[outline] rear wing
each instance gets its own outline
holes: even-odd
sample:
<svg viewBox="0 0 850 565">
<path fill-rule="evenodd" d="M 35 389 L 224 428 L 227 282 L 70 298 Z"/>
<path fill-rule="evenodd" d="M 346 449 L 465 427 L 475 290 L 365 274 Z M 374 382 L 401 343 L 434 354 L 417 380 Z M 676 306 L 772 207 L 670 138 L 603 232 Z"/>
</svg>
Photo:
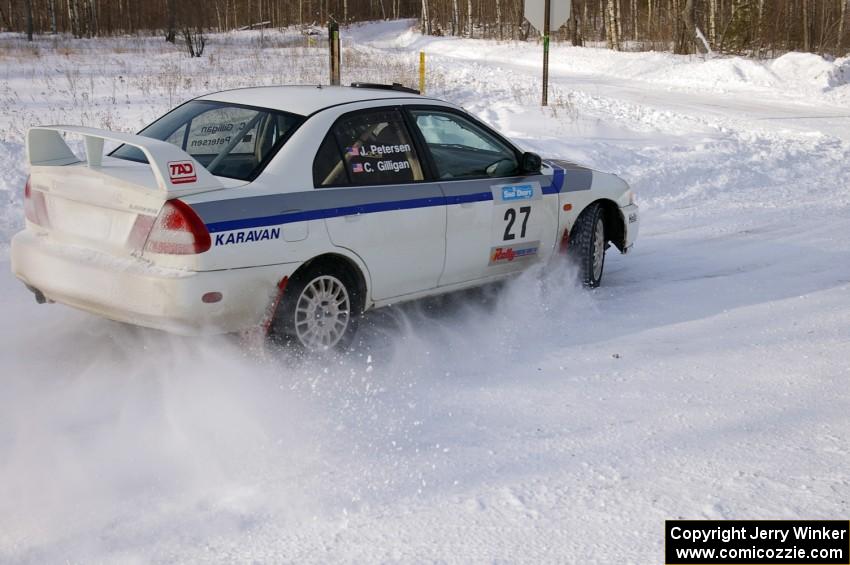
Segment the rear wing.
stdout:
<svg viewBox="0 0 850 565">
<path fill-rule="evenodd" d="M 104 140 L 137 147 L 145 156 L 153 176 L 143 184 L 146 188 L 161 191 L 166 198 L 223 188 L 222 183 L 191 156 L 176 146 L 164 141 L 138 135 L 80 126 L 53 125 L 29 128 L 27 139 L 27 150 L 30 167 L 57 167 L 80 162 L 63 139 L 62 132 L 83 136 L 85 142 L 87 167 L 106 175 L 124 178 L 122 167 L 113 165 L 117 160 L 105 166 L 103 162 Z M 137 185 L 140 179 L 134 174 L 134 180 Z"/>
</svg>

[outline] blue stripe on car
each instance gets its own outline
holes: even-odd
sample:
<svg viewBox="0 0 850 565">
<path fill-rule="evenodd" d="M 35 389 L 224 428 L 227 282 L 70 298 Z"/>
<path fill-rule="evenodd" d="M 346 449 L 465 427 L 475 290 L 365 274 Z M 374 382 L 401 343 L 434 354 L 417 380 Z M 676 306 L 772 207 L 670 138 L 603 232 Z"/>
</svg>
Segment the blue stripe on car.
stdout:
<svg viewBox="0 0 850 565">
<path fill-rule="evenodd" d="M 211 233 L 259 227 L 335 217 L 398 210 L 437 206 L 445 204 L 445 198 L 439 197 L 375 203 L 353 206 L 301 211 L 277 215 L 217 222 L 206 224 L 207 228 Z"/>
<path fill-rule="evenodd" d="M 470 187 L 476 192 L 462 193 L 457 184 L 453 186 L 455 194 L 443 194 L 435 183 L 406 186 L 404 190 L 429 196 L 396 200 L 378 200 L 398 190 L 395 186 L 363 187 L 359 190 L 343 189 L 323 189 L 313 192 L 289 193 L 206 202 L 193 205 L 211 233 L 253 228 L 343 216 L 488 201 L 493 199 L 491 190 L 480 191 L 481 181 L 470 181 Z M 590 188 L 591 170 L 570 163 L 549 161 L 553 171 L 551 182 L 548 186 L 541 187 L 543 194 L 555 194 L 563 191 L 586 190 Z M 347 200 L 351 205 L 320 207 L 319 202 L 328 200 L 341 203 Z M 282 210 L 278 213 L 263 215 L 261 213 L 276 210 Z M 565 188 L 565 178 L 568 172 L 570 180 Z M 570 169 L 562 168 L 561 163 L 568 164 Z M 245 217 L 233 217 L 241 214 Z"/>
<path fill-rule="evenodd" d="M 468 194 L 452 195 L 445 196 L 445 204 L 450 205 L 492 200 L 492 194 L 491 190 L 486 192 L 481 192 Z"/>
<path fill-rule="evenodd" d="M 552 165 L 553 167 L 553 177 L 551 183 L 548 187 L 543 187 L 542 190 L 543 194 L 552 194 L 559 193 L 563 187 L 564 181 L 564 169 L 556 165 Z"/>
<path fill-rule="evenodd" d="M 592 170 L 568 161 L 560 160 L 548 160 L 547 163 L 554 168 L 554 172 L 552 186 L 559 186 L 555 192 L 569 192 L 590 190 L 592 184 L 593 174 Z"/>
</svg>

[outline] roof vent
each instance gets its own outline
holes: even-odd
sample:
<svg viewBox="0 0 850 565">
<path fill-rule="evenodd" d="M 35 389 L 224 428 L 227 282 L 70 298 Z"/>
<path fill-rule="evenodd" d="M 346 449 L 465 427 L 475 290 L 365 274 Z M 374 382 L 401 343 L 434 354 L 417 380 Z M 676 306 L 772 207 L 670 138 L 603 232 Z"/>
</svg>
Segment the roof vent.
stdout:
<svg viewBox="0 0 850 565">
<path fill-rule="evenodd" d="M 420 94 L 420 91 L 415 89 L 409 88 L 404 86 L 399 83 L 386 84 L 372 83 L 354 82 L 349 86 L 356 88 L 378 89 L 383 90 L 389 90 L 414 94 Z"/>
</svg>

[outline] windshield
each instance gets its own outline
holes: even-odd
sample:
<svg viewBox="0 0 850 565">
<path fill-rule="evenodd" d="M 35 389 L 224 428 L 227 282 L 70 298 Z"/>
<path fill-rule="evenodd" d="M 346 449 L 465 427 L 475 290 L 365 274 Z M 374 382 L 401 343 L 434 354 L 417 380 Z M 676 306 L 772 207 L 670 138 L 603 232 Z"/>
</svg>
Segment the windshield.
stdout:
<svg viewBox="0 0 850 565">
<path fill-rule="evenodd" d="M 244 180 L 252 180 L 285 141 L 288 136 L 303 120 L 302 116 L 266 109 L 212 101 L 191 101 L 173 110 L 141 131 L 139 135 L 166 141 L 179 147 L 189 154 L 214 175 Z M 139 148 L 123 145 L 110 154 L 113 157 L 140 162 L 148 162 Z"/>
</svg>

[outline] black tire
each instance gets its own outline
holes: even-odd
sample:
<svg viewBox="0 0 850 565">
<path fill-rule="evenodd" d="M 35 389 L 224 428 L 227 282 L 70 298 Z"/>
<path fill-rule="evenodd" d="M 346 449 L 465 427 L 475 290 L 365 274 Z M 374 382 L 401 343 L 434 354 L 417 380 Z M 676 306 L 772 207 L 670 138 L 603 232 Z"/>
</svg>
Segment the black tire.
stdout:
<svg viewBox="0 0 850 565">
<path fill-rule="evenodd" d="M 300 354 L 319 354 L 329 352 L 341 352 L 348 349 L 356 332 L 362 307 L 360 294 L 355 278 L 349 270 L 334 263 L 321 262 L 308 266 L 294 275 L 289 281 L 279 302 L 271 322 L 267 336 L 270 343 Z M 346 308 L 334 309 L 330 295 L 325 301 L 317 291 L 321 292 L 321 288 L 332 288 L 337 285 L 345 295 Z M 339 317 L 340 310 L 347 310 L 346 323 L 338 338 L 330 328 Z M 321 324 L 317 329 L 320 334 L 305 332 L 307 325 Z M 309 315 L 304 309 L 305 305 L 309 308 L 316 307 Z M 326 341 L 322 332 L 332 335 Z M 317 337 L 321 343 L 312 340 L 310 336 Z"/>
<path fill-rule="evenodd" d="M 606 236 L 607 231 L 605 225 L 604 210 L 598 202 L 587 207 L 580 215 L 573 226 L 570 236 L 568 250 L 571 261 L 578 266 L 580 280 L 583 285 L 589 288 L 595 288 L 600 285 L 604 268 L 605 252 L 608 246 Z"/>
</svg>

